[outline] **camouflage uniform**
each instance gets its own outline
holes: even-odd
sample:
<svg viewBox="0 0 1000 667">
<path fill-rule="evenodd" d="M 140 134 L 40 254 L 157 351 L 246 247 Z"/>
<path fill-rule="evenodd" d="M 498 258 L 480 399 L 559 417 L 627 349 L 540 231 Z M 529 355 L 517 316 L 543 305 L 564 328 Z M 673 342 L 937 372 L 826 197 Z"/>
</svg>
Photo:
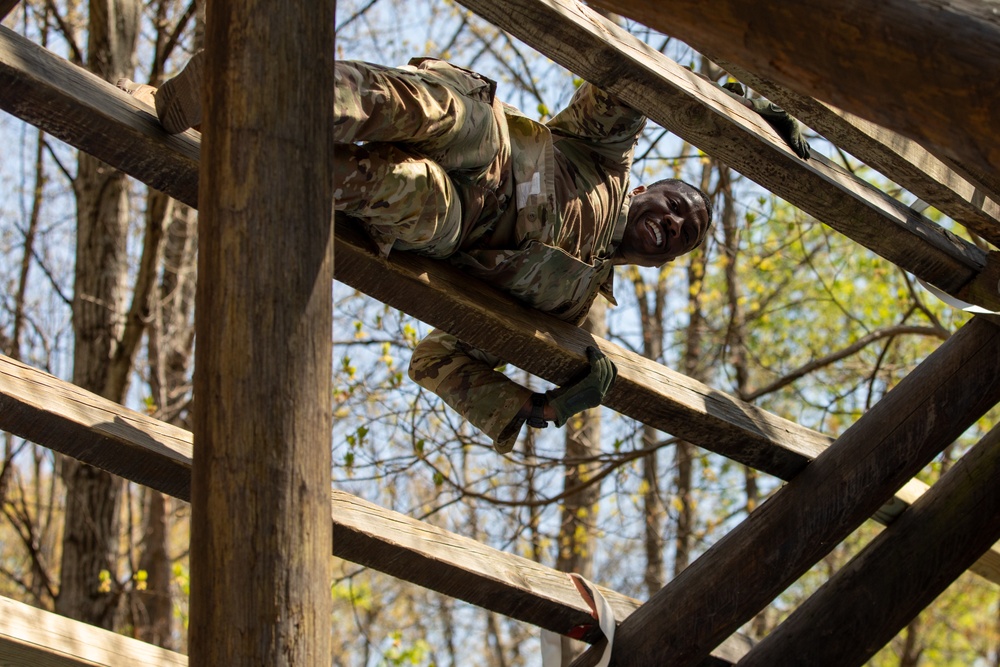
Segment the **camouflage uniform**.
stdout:
<svg viewBox="0 0 1000 667">
<path fill-rule="evenodd" d="M 628 177 L 635 145 L 646 118 L 612 96 L 585 82 L 576 92 L 568 107 L 543 125 L 494 99 L 495 86 L 488 79 L 436 60 L 421 60 L 399 70 L 357 63 L 337 63 L 336 141 L 372 144 L 338 146 L 336 206 L 363 221 L 386 255 L 391 247 L 441 257 L 536 308 L 573 323 L 581 322 L 598 292 L 612 301 L 613 252 L 624 231 L 628 201 Z M 501 361 L 437 329 L 417 345 L 410 364 L 410 377 L 435 393 L 494 440 L 502 452 L 510 448 L 521 424 L 512 418 L 532 393 L 495 370 Z"/>
</svg>

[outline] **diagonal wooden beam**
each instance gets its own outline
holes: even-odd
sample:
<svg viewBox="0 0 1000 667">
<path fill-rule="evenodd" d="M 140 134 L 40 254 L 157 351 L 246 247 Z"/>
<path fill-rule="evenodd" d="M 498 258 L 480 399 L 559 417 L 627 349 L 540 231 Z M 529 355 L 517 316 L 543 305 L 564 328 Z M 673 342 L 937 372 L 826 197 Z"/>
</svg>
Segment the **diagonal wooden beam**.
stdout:
<svg viewBox="0 0 1000 667">
<path fill-rule="evenodd" d="M 1000 309 L 995 273 L 1000 275 L 1000 260 L 989 259 L 984 252 L 950 234 L 865 183 L 817 158 L 804 164 L 784 147 L 766 124 L 719 89 L 677 65 L 581 5 L 558 0 L 519 0 L 509 13 L 487 0 L 475 0 L 479 11 L 503 24 L 518 16 L 517 27 L 552 24 L 553 30 L 539 37 L 555 57 L 644 110 L 659 123 L 727 162 L 793 203 L 947 293 L 988 308 Z M 0 30 L 0 107 L 191 205 L 197 194 L 197 144 L 193 134 L 168 137 L 152 122 L 147 109 L 113 87 L 36 46 L 11 31 Z M 579 53 L 590 53 L 597 47 L 600 52 L 583 61 Z"/>
<path fill-rule="evenodd" d="M 893 493 L 1000 400 L 1000 326 L 977 316 L 951 337 L 793 480 L 777 492 L 625 621 L 615 635 L 615 655 L 611 663 L 617 667 L 665 664 L 681 667 L 698 664 L 716 645 L 774 599 L 882 505 Z M 572 667 L 596 665 L 598 653 L 589 649 Z M 683 608 L 683 617 L 673 612 Z"/>
<path fill-rule="evenodd" d="M 981 75 L 1000 68 L 1000 15 L 994 14 L 994 4 L 967 0 L 891 0 L 875 4 L 835 0 L 789 3 L 762 3 L 755 0 L 729 0 L 707 3 L 696 0 L 682 0 L 665 5 L 655 0 L 596 0 L 595 4 L 679 38 L 704 53 L 711 53 L 800 93 L 817 98 L 910 137 L 935 151 L 985 174 L 1000 172 L 1000 142 L 995 141 L 995 110 L 1000 107 L 1000 94 L 991 77 Z"/>
<path fill-rule="evenodd" d="M 54 667 L 96 666 L 109 667 L 187 667 L 188 660 L 186 656 L 122 635 L 32 607 L 6 598 L 0 598 L 0 664 Z"/>
<path fill-rule="evenodd" d="M 814 666 L 847 667 L 864 664 L 943 591 L 1000 536 L 1000 486 L 995 482 L 1000 474 L 1000 427 L 996 427 L 962 458 L 903 516 L 879 535 L 749 653 L 740 663 L 741 667 L 806 664 Z"/>
<path fill-rule="evenodd" d="M 334 528 L 333 555 L 564 635 L 577 626 L 593 626 L 588 608 L 565 574 L 524 558 L 495 549 L 337 490 L 332 492 L 331 514 Z M 192 433 L 128 409 L 12 359 L 0 355 L 0 428 L 9 432 L 133 481 L 186 501 L 190 500 Z M 750 648 L 747 639 L 736 634 L 711 655 L 722 664 L 734 664 Z M 620 622 L 640 606 L 638 601 L 600 586 Z M 592 631 L 585 639 L 595 640 L 600 631 Z"/>
<path fill-rule="evenodd" d="M 786 109 L 794 116 L 836 145 L 877 170 L 995 246 L 1000 246 L 1000 206 L 997 202 L 999 189 L 986 193 L 979 185 L 972 183 L 914 141 L 859 117 L 771 82 L 738 66 L 718 58 L 712 58 L 718 65 L 757 92 Z"/>
<path fill-rule="evenodd" d="M 391 263 L 376 256 L 368 239 L 346 223 L 338 223 L 335 268 L 337 279 L 505 359 L 534 374 L 557 383 L 565 382 L 585 366 L 585 347 L 594 341 L 579 329 L 540 314 L 447 265 L 406 253 L 394 253 Z M 198 146 L 195 133 L 167 137 L 145 107 L 106 83 L 0 27 L 0 105 L 26 119 L 186 203 L 196 206 Z M 827 444 L 828 439 L 603 341 L 622 371 L 608 405 L 646 423 L 696 443 L 710 444 L 713 450 L 764 471 L 788 479 Z"/>
<path fill-rule="evenodd" d="M 20 0 L 0 0 L 0 21 L 2 21 L 18 4 Z"/>
<path fill-rule="evenodd" d="M 727 164 L 786 200 L 902 268 L 953 295 L 991 310 L 1000 310 L 1000 292 L 996 283 L 1000 275 L 1000 256 L 987 257 L 983 251 L 952 234 L 858 178 L 816 155 L 806 163 L 795 156 L 763 120 L 716 86 L 675 63 L 581 3 L 568 0 L 511 0 L 502 4 L 487 0 L 461 0 L 462 4 L 584 78 L 616 95 L 657 123 Z"/>
</svg>

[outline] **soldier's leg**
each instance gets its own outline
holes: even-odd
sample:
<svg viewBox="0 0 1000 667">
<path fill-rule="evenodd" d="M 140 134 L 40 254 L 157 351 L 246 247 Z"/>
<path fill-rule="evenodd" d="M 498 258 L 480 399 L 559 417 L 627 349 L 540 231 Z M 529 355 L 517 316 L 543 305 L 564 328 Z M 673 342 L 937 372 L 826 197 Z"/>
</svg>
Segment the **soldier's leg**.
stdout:
<svg viewBox="0 0 1000 667">
<path fill-rule="evenodd" d="M 337 61 L 335 72 L 335 142 L 344 143 L 372 141 L 401 143 L 413 152 L 432 160 L 447 170 L 483 170 L 493 162 L 501 148 L 501 133 L 492 104 L 492 92 L 489 82 L 440 62 L 441 71 L 411 67 L 395 68 L 354 61 Z"/>
<path fill-rule="evenodd" d="M 442 167 L 430 160 L 414 156 L 393 145 L 373 143 L 359 146 L 349 144 L 336 146 L 334 159 L 335 207 L 361 221 L 386 256 L 391 248 L 412 251 L 435 258 L 446 258 L 458 249 L 462 235 L 462 209 L 453 183 Z"/>
</svg>

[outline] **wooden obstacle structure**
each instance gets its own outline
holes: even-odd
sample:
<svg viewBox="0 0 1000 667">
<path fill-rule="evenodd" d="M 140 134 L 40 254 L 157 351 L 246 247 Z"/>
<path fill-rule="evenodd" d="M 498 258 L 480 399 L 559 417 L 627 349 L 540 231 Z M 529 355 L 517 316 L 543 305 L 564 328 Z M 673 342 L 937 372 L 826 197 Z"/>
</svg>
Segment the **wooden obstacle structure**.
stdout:
<svg viewBox="0 0 1000 667">
<path fill-rule="evenodd" d="M 605 404 L 627 416 L 790 482 L 645 604 L 603 589 L 619 620 L 612 665 L 792 664 L 807 640 L 816 664 L 860 665 L 966 568 L 1000 584 L 1000 491 L 995 490 L 997 434 L 991 433 L 931 489 L 910 478 L 1000 400 L 1000 329 L 994 316 L 976 316 L 835 442 L 516 302 L 444 264 L 400 252 L 382 260 L 355 228 L 337 222 L 332 271 L 338 280 L 552 382 L 563 383 L 585 365 L 585 346 L 595 343 L 616 361 L 620 374 Z M 1000 311 L 1000 262 L 995 251 L 984 251 L 818 156 L 805 163 L 793 155 L 766 124 L 731 98 L 573 0 L 461 0 L 467 7 L 584 78 L 615 93 L 664 127 L 871 250 L 956 298 Z M 1000 61 L 1000 20 L 965 7 L 948 13 L 954 35 L 941 37 L 935 69 L 921 72 L 929 89 L 975 88 L 976 94 L 954 100 L 947 123 L 935 123 L 934 100 L 907 100 L 904 112 L 848 91 L 849 82 L 807 43 L 780 42 L 748 14 L 777 4 L 730 0 L 723 3 L 661 3 L 621 0 L 596 2 L 686 40 L 852 154 L 886 172 L 921 198 L 994 245 L 1000 242 L 1000 191 L 996 179 L 1000 144 L 979 129 L 980 107 L 999 109 L 998 91 L 984 91 L 962 80 L 963 69 L 941 67 L 942 53 L 964 54 L 962 39 L 975 29 L 983 72 Z M 324 519 L 333 533 L 332 554 L 559 634 L 588 621 L 588 610 L 564 574 L 335 491 Z M 110 84 L 0 27 L 0 107 L 191 206 L 199 206 L 199 134 L 166 135 L 146 108 Z M 192 434 L 121 407 L 10 359 L 0 359 L 0 428 L 128 479 L 188 501 L 193 496 Z M 111 639 L 84 625 L 42 613 L 28 622 L 6 623 L 21 616 L 0 612 L 0 655 L 35 655 L 41 664 L 185 664 L 185 658 L 165 651 L 140 659 L 128 653 L 145 649 Z M 735 631 L 863 521 L 873 516 L 889 526 L 858 558 L 756 648 Z M 923 31 L 939 6 L 915 0 L 866 9 L 865 22 L 890 21 L 901 7 Z M 850 597 L 866 587 L 879 591 L 875 619 L 861 613 Z M 702 4 L 725 18 L 703 31 Z M 599 652 L 587 651 L 574 665 L 595 665 Z M 103 659 L 81 650 L 80 644 L 108 648 Z M 788 75 L 789 57 L 812 74 Z M 905 570 L 891 566 L 898 553 L 907 553 Z M 907 134 L 902 136 L 861 119 L 866 117 Z M 202 175 L 225 171 L 208 161 Z M 0 16 L 17 3 L 0 1 Z M 219 272 L 215 284 L 234 279 Z"/>
</svg>

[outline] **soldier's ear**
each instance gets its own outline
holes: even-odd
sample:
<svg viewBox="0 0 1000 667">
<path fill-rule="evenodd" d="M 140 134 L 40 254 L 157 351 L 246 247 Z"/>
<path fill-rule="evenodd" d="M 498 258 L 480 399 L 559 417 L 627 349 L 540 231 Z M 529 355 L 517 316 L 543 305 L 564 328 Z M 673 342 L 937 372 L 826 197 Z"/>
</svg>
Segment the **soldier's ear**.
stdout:
<svg viewBox="0 0 1000 667">
<path fill-rule="evenodd" d="M 646 187 L 644 185 L 640 185 L 635 188 L 634 188 L 630 194 L 633 195 L 640 194 L 646 191 Z"/>
</svg>

